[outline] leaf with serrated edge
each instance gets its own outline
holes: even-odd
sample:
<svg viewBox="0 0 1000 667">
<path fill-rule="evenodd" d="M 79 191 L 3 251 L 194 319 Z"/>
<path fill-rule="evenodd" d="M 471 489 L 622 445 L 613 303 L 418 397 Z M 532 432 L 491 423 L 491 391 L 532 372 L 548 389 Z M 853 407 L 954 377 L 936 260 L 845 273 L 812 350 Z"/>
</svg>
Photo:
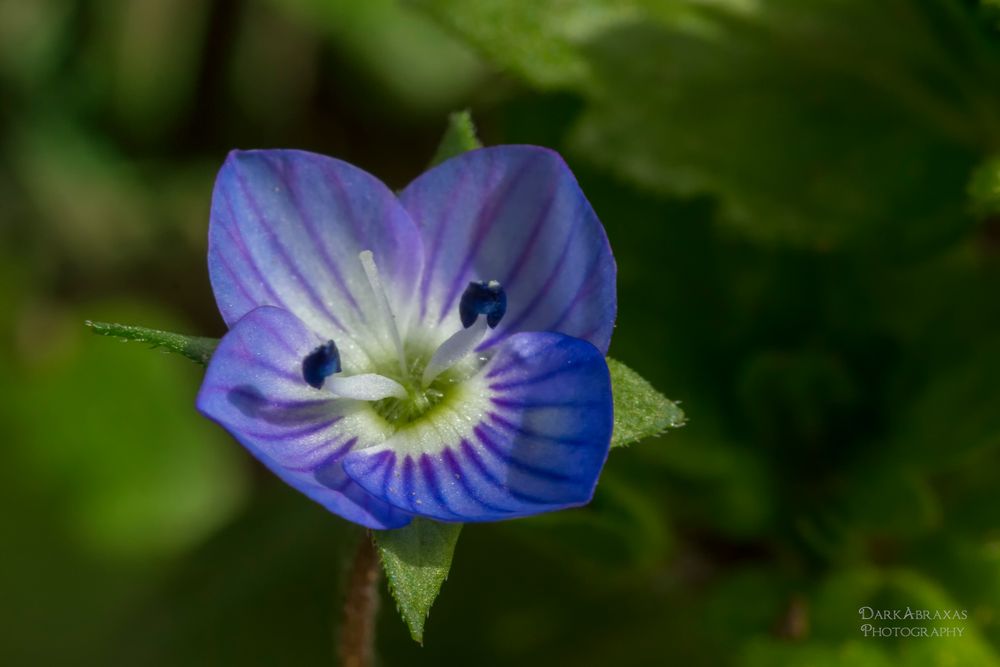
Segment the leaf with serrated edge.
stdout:
<svg viewBox="0 0 1000 667">
<path fill-rule="evenodd" d="M 655 390 L 652 385 L 635 372 L 622 363 L 609 358 L 608 362 L 612 383 L 614 406 L 614 427 L 611 448 L 627 445 L 647 437 L 659 435 L 668 429 L 683 426 L 685 422 L 685 415 L 679 406 Z"/>
<path fill-rule="evenodd" d="M 85 325 L 91 328 L 95 334 L 117 338 L 123 341 L 148 343 L 154 348 L 161 348 L 174 353 L 182 355 L 199 364 L 203 365 L 207 364 L 219 342 L 218 339 L 180 334 L 131 325 L 100 322 L 86 320 Z"/>
<path fill-rule="evenodd" d="M 398 609 L 409 629 L 412 638 L 422 645 L 425 622 L 434 601 L 447 577 L 462 524 L 446 524 L 416 517 L 408 526 L 399 529 L 373 532 L 389 587 L 396 601 Z"/>
</svg>

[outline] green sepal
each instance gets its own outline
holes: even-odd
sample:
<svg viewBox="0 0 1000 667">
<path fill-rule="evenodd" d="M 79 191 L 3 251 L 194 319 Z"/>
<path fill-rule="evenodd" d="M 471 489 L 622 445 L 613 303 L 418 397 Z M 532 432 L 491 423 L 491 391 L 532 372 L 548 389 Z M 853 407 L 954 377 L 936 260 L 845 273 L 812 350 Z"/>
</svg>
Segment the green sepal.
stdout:
<svg viewBox="0 0 1000 667">
<path fill-rule="evenodd" d="M 123 341 L 149 343 L 153 348 L 162 348 L 174 353 L 182 355 L 195 362 L 206 366 L 219 342 L 218 339 L 206 337 L 192 336 L 131 325 L 112 323 L 98 322 L 87 320 L 84 324 L 91 328 L 95 334 L 118 338 Z"/>
<path fill-rule="evenodd" d="M 389 589 L 396 601 L 398 610 L 407 626 L 414 641 L 422 644 L 425 624 L 432 605 L 448 575 L 462 524 L 441 523 L 427 519 L 415 518 L 409 525 L 395 530 L 374 531 L 375 541 L 387 580 Z"/>
<path fill-rule="evenodd" d="M 621 362 L 608 358 L 607 360 L 611 376 L 614 408 L 614 424 L 611 448 L 627 445 L 645 438 L 659 435 L 670 429 L 685 425 L 685 416 L 678 404 L 668 399 L 653 388 L 651 384 Z"/>
</svg>

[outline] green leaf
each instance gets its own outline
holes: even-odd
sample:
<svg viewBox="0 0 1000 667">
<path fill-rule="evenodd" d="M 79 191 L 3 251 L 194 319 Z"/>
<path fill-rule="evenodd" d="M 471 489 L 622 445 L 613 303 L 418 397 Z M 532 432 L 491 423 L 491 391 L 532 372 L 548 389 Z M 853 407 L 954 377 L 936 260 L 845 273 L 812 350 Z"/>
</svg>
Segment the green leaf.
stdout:
<svg viewBox="0 0 1000 667">
<path fill-rule="evenodd" d="M 612 448 L 627 445 L 647 437 L 659 435 L 668 429 L 683 426 L 685 422 L 685 415 L 678 405 L 665 397 L 654 389 L 651 384 L 621 362 L 608 358 L 608 363 L 611 376 L 614 401 L 614 430 L 611 444 Z"/>
<path fill-rule="evenodd" d="M 993 156 L 977 168 L 973 175 L 969 185 L 969 193 L 973 210 L 979 216 L 983 217 L 1000 214 L 1000 156 Z"/>
<path fill-rule="evenodd" d="M 936 249 L 942 240 L 963 230 L 961 189 L 973 155 L 967 148 L 973 125 L 958 106 L 919 83 L 919 70 L 934 66 L 947 85 L 966 86 L 964 68 L 938 56 L 946 47 L 924 27 L 933 17 L 918 17 L 905 31 L 894 29 L 883 4 L 822 2 L 808 9 L 793 3 L 764 2 L 756 15 L 720 14 L 709 23 L 711 30 L 695 33 L 647 20 L 607 31 L 587 46 L 598 85 L 590 96 L 591 102 L 574 131 L 575 148 L 633 181 L 660 192 L 686 195 L 711 193 L 720 200 L 720 221 L 753 240 L 823 248 L 852 244 L 884 244 L 893 248 Z M 837 49 L 838 58 L 826 58 L 813 47 L 820 41 Z M 898 170 L 900 162 L 932 165 L 922 170 Z M 864 63 L 879 62 L 883 70 L 874 78 Z M 871 37 L 859 37 L 856 25 L 869 25 Z M 705 113 L 722 105 L 736 113 Z"/>
<path fill-rule="evenodd" d="M 465 38 L 490 59 L 530 82 L 541 87 L 568 87 L 588 79 L 588 66 L 577 45 L 593 31 L 629 11 L 610 0 L 596 0 L 569 3 L 556 1 L 521 3 L 511 3 L 505 0 L 482 0 L 472 3 L 462 0 L 418 0 L 415 4 L 445 26 Z"/>
<path fill-rule="evenodd" d="M 569 141 L 576 154 L 654 192 L 680 196 L 712 195 L 719 201 L 719 221 L 753 241 L 822 249 L 853 244 L 931 252 L 967 228 L 962 190 L 979 146 L 993 144 L 991 125 L 980 121 L 976 109 L 995 107 L 997 86 L 986 46 L 965 11 L 939 11 L 903 0 L 871 3 L 718 0 L 704 3 L 639 0 L 629 2 L 540 0 L 530 3 L 419 0 L 417 5 L 483 52 L 491 61 L 541 89 L 571 90 L 581 96 L 585 108 L 570 129 Z M 955 50 L 942 35 L 968 41 L 969 49 Z"/>
<path fill-rule="evenodd" d="M 996 380 L 1000 367 L 1000 341 L 990 340 L 983 344 L 965 344 L 970 355 L 955 362 L 934 367 L 932 376 L 919 383 L 914 383 L 912 398 L 908 405 L 897 410 L 892 419 L 895 426 L 891 443 L 896 456 L 905 456 L 908 462 L 921 464 L 933 470 L 945 469 L 969 460 L 970 456 L 1000 447 L 1000 412 L 996 408 L 1000 395 Z M 950 416 L 947 420 L 939 419 L 942 414 Z"/>
<path fill-rule="evenodd" d="M 394 116 L 435 115 L 471 96 L 471 91 L 487 71 L 485 66 L 465 44 L 447 33 L 408 3 L 395 0 L 366 0 L 362 2 L 331 2 L 327 0 L 266 0 L 253 6 L 241 19 L 239 50 L 233 54 L 233 63 L 239 70 L 242 99 L 256 106 L 279 103 L 289 107 L 284 113 L 300 113 L 309 105 L 307 96 L 312 89 L 301 74 L 289 76 L 288 57 L 304 58 L 324 44 L 336 44 L 338 52 L 354 69 L 365 86 L 364 100 L 359 107 L 370 110 L 391 109 Z M 294 97 L 278 96 L 277 102 L 260 102 L 258 92 L 261 88 L 299 93 Z"/>
<path fill-rule="evenodd" d="M 149 343 L 154 348 L 160 347 L 174 353 L 180 354 L 197 363 L 203 365 L 207 364 L 218 344 L 218 339 L 206 337 L 190 336 L 136 326 L 113 323 L 98 322 L 87 320 L 84 325 L 91 327 L 95 334 L 119 338 L 124 341 L 140 342 Z"/>
<path fill-rule="evenodd" d="M 475 127 L 468 109 L 449 114 L 449 122 L 435 154 L 430 164 L 431 168 L 462 153 L 482 147 L 482 145 L 477 136 Z"/>
<path fill-rule="evenodd" d="M 101 557 L 142 562 L 150 558 L 177 555 L 195 547 L 240 511 L 249 488 L 245 458 L 224 433 L 193 410 L 192 402 L 201 378 L 201 370 L 158 355 L 149 355 L 139 346 L 120 347 L 95 343 L 81 327 L 76 312 L 50 318 L 33 336 L 39 356 L 27 355 L 7 373 L 17 390 L 10 392 L 10 414 L 0 415 L 13 434 L 11 456 L 35 491 L 67 508 L 60 520 L 79 545 Z M 85 305 L 120 318 L 148 319 L 172 324 L 170 315 L 148 305 L 129 302 L 104 302 Z M 58 406 L 59 419 L 52 419 L 53 406 Z"/>
<path fill-rule="evenodd" d="M 396 600 L 398 609 L 409 629 L 412 639 L 422 644 L 425 622 L 431 607 L 447 577 L 457 541 L 462 525 L 441 523 L 425 519 L 416 518 L 407 526 L 401 529 L 374 532 L 376 544 L 387 577 L 389 588 Z"/>
</svg>

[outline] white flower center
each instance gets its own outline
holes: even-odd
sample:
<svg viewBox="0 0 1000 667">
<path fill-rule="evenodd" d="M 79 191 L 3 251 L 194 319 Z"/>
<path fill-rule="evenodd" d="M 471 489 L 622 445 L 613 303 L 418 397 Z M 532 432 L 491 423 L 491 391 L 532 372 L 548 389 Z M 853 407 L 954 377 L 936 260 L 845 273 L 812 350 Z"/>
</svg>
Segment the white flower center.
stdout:
<svg viewBox="0 0 1000 667">
<path fill-rule="evenodd" d="M 491 327 L 496 325 L 505 312 L 506 298 L 499 284 L 495 281 L 470 284 L 461 302 L 461 314 L 464 327 L 449 337 L 430 355 L 427 350 L 408 348 L 401 336 L 396 316 L 393 311 L 371 251 L 365 250 L 358 255 L 371 289 L 380 328 L 388 334 L 395 352 L 395 361 L 376 365 L 373 372 L 345 376 L 340 373 L 339 353 L 332 341 L 317 349 L 303 361 L 303 372 L 307 382 L 341 397 L 371 402 L 374 411 L 392 425 L 401 426 L 412 422 L 443 402 L 451 395 L 459 398 L 462 383 L 474 375 L 486 358 L 470 358 Z"/>
</svg>

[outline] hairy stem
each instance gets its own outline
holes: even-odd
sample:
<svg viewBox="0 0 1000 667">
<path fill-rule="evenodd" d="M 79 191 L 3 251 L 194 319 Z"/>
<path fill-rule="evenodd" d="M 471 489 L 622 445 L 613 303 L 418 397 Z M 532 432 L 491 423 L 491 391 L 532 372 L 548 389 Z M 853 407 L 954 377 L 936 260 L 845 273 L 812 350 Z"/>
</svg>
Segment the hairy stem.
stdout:
<svg viewBox="0 0 1000 667">
<path fill-rule="evenodd" d="M 380 565 L 370 531 L 366 531 L 360 542 L 349 572 L 338 647 L 338 655 L 340 667 L 371 667 L 374 662 L 375 622 L 379 604 L 378 586 L 380 577 Z"/>
</svg>

